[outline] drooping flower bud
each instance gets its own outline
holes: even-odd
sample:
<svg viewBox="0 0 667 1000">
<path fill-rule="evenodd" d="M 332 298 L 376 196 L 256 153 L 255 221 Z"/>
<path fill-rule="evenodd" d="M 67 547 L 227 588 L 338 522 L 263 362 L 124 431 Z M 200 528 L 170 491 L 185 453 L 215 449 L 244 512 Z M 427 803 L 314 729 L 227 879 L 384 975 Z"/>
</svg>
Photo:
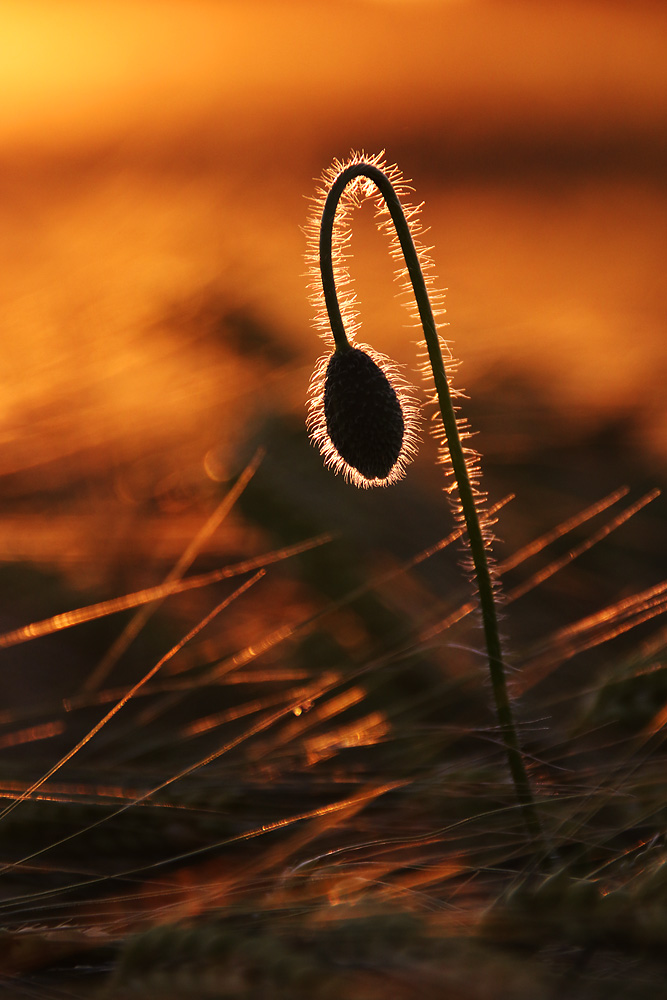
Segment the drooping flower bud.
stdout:
<svg viewBox="0 0 667 1000">
<path fill-rule="evenodd" d="M 402 379 L 391 362 L 364 346 L 338 350 L 320 360 L 311 381 L 308 427 L 312 441 L 320 450 L 327 464 L 354 484 L 363 488 L 393 483 L 404 475 L 405 467 L 414 456 L 418 440 L 418 409 L 411 395 L 411 388 Z"/>
<path fill-rule="evenodd" d="M 327 366 L 324 393 L 324 415 L 329 436 L 337 451 L 345 461 L 367 479 L 385 479 L 390 474 L 400 455 L 405 429 L 403 414 L 396 392 L 382 369 L 365 353 L 356 347 L 346 352 L 334 351 Z"/>
</svg>

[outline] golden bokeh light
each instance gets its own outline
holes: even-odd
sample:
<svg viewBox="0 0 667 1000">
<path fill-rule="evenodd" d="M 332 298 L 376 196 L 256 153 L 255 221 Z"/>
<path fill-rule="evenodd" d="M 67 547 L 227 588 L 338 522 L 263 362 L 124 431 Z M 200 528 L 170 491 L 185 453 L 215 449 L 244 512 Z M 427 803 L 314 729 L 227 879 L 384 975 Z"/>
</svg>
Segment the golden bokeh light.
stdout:
<svg viewBox="0 0 667 1000">
<path fill-rule="evenodd" d="M 324 166 L 356 146 L 397 161 L 422 198 L 439 287 L 446 287 L 449 328 L 466 390 L 485 383 L 485 405 L 504 415 L 503 379 L 523 391 L 513 423 L 489 419 L 480 446 L 507 461 L 526 446 L 536 406 L 568 434 L 627 416 L 646 459 L 667 456 L 662 284 L 667 210 L 663 179 L 667 82 L 662 37 L 667 17 L 662 4 L 536 4 L 525 2 L 334 3 L 323 8 L 300 2 L 108 2 L 13 0 L 3 5 L 0 62 L 0 154 L 2 161 L 0 308 L 4 348 L 0 384 L 0 472 L 8 505 L 1 518 L 0 557 L 56 565 L 83 584 L 99 583 L 133 551 L 156 563 L 124 588 L 129 593 L 158 584 L 165 561 L 176 561 L 276 415 L 302 420 L 305 388 L 319 348 L 311 328 L 303 271 L 305 201 Z M 354 220 L 351 269 L 358 293 L 362 340 L 414 367 L 414 354 L 385 247 L 363 209 Z M 226 527 L 228 544 L 241 546 L 248 529 L 233 518 Z"/>
</svg>

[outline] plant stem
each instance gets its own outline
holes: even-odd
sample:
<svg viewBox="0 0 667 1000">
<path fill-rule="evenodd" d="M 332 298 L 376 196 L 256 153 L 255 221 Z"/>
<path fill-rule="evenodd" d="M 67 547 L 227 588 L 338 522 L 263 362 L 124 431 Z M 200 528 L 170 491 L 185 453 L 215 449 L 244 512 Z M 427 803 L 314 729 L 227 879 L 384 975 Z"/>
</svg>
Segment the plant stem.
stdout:
<svg viewBox="0 0 667 1000">
<path fill-rule="evenodd" d="M 355 163 L 342 170 L 330 188 L 323 212 L 320 231 L 320 264 L 324 296 L 336 349 L 343 352 L 350 349 L 339 306 L 333 270 L 332 251 L 333 228 L 337 206 L 345 187 L 356 177 L 363 176 L 371 179 L 381 193 L 392 219 L 405 261 L 417 304 L 434 379 L 439 406 L 467 532 L 478 592 L 492 687 L 499 726 L 518 800 L 526 828 L 536 846 L 548 854 L 532 790 L 519 744 L 507 687 L 492 578 L 472 485 L 461 441 L 439 339 L 423 273 L 418 256 L 402 206 L 390 181 L 380 169 L 369 163 Z"/>
</svg>

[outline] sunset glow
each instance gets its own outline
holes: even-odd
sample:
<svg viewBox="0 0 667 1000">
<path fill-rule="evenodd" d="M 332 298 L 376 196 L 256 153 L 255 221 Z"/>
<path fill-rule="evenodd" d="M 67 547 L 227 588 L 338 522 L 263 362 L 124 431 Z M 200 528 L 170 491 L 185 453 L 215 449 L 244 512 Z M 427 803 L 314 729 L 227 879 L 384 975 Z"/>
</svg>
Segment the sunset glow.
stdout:
<svg viewBox="0 0 667 1000">
<path fill-rule="evenodd" d="M 657 996 L 664 983 L 665 612 L 667 420 L 664 270 L 667 257 L 667 4 L 562 0 L 5 0 L 0 11 L 0 560 L 2 976 L 19 976 L 29 996 L 161 996 L 173 977 L 175 995 L 404 997 L 560 995 L 566 987 L 586 1000 L 641 973 L 643 990 Z M 472 519 L 459 523 L 432 426 L 434 380 L 421 380 L 424 346 L 377 212 L 370 175 L 337 204 L 333 277 L 347 331 L 375 353 L 341 364 L 317 290 L 322 288 L 321 221 L 331 174 L 357 152 L 376 167 L 397 164 L 400 192 L 434 288 L 437 335 L 450 343 L 455 430 L 464 417 L 474 432 L 459 469 L 479 452 L 495 575 L 488 574 L 486 610 L 498 599 L 512 696 L 517 706 L 517 743 L 492 711 L 477 591 L 462 558 Z M 511 785 L 523 754 L 545 839 L 535 837 Z M 342 476 L 331 476 L 307 438 L 311 436 Z M 372 411 L 358 446 L 358 410 Z M 370 358 L 394 364 L 387 381 Z"/>
</svg>

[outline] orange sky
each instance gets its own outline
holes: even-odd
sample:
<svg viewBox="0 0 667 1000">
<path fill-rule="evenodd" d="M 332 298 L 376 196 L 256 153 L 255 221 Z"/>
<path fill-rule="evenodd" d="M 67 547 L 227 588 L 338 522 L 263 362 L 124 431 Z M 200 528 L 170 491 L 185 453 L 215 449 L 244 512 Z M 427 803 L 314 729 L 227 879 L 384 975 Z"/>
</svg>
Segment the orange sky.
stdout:
<svg viewBox="0 0 667 1000">
<path fill-rule="evenodd" d="M 179 123 L 214 113 L 231 116 L 231 129 L 255 131 L 277 115 L 308 114 L 310 127 L 320 131 L 327 117 L 343 108 L 348 119 L 367 114 L 370 106 L 385 121 L 398 115 L 430 120 L 434 112 L 465 131 L 492 128 L 526 116 L 542 127 L 562 121 L 602 129 L 610 121 L 648 128 L 664 120 L 667 104 L 664 40 L 667 35 L 667 9 L 659 3 L 608 4 L 583 2 L 541 3 L 510 0 L 443 0 L 383 3 L 360 0 L 322 4 L 284 0 L 253 2 L 205 0 L 8 0 L 2 5 L 0 43 L 0 139 L 4 144 L 25 141 L 44 145 L 92 141 L 134 128 L 178 127 Z"/>
</svg>

